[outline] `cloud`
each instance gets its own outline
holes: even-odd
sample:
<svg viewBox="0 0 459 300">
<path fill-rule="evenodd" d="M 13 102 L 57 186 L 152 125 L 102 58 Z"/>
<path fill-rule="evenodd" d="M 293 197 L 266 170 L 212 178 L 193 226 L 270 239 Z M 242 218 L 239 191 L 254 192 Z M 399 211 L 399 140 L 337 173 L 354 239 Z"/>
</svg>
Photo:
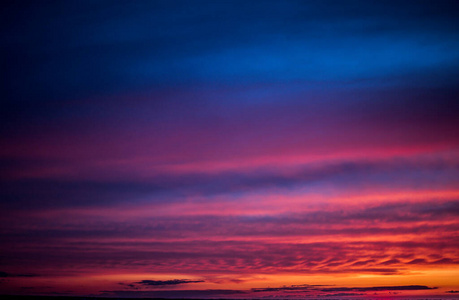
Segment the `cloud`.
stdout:
<svg viewBox="0 0 459 300">
<path fill-rule="evenodd" d="M 331 294 L 327 294 L 323 295 L 320 296 L 329 297 L 340 297 L 353 296 L 357 296 L 366 295 L 363 293 L 335 293 Z"/>
<path fill-rule="evenodd" d="M 208 290 L 171 290 L 149 291 L 134 291 L 116 290 L 112 290 L 100 291 L 100 294 L 98 296 L 123 297 L 133 297 L 137 298 L 140 297 L 163 298 L 209 298 L 229 296 L 240 295 L 246 294 L 246 291 L 238 290 L 211 289 L 210 289 Z"/>
<path fill-rule="evenodd" d="M 0 272 L 0 278 L 4 278 L 9 277 L 7 278 L 16 277 L 38 277 L 41 275 L 33 274 L 15 274 L 3 272 Z"/>
<path fill-rule="evenodd" d="M 402 291 L 413 290 L 427 290 L 438 289 L 438 287 L 430 287 L 422 285 L 408 285 L 406 286 L 386 286 L 364 287 L 346 287 L 328 288 L 320 289 L 321 291 L 326 292 L 336 292 L 357 291 L 363 292 L 384 291 L 397 291 L 404 290 Z"/>
<path fill-rule="evenodd" d="M 187 284 L 192 283 L 199 283 L 206 282 L 203 280 L 198 280 L 178 279 L 173 279 L 169 280 L 142 280 L 138 282 L 126 283 L 122 282 L 118 284 L 134 290 L 141 290 L 145 291 L 144 289 L 145 287 L 162 288 L 167 287 Z"/>
<path fill-rule="evenodd" d="M 318 295 L 326 297 L 334 297 L 364 295 L 368 292 L 399 291 L 428 290 L 438 289 L 435 287 L 431 287 L 420 285 L 394 286 L 355 287 L 341 287 L 323 288 L 331 285 L 316 285 L 303 284 L 299 285 L 294 285 L 269 288 L 253 288 L 249 290 L 173 290 L 151 291 L 102 291 L 104 296 L 110 296 L 155 297 L 184 297 L 184 298 L 232 295 L 256 293 L 256 294 L 263 293 L 271 294 L 271 295 L 297 292 L 302 294 L 307 293 L 313 295 Z M 324 292 L 328 294 L 320 294 Z"/>
<path fill-rule="evenodd" d="M 457 209 L 459 201 L 428 201 L 420 203 L 402 202 L 376 205 L 372 204 L 362 207 L 351 207 L 344 209 L 338 205 L 326 210 L 311 210 L 307 212 L 288 212 L 259 215 L 239 215 L 237 210 L 234 215 L 160 216 L 153 218 L 146 216 L 123 222 L 102 212 L 104 217 L 91 217 L 87 215 L 80 218 L 67 219 L 63 214 L 58 219 L 44 218 L 30 219 L 19 222 L 13 218 L 8 224 L 10 231 L 4 234 L 4 239 L 18 240 L 27 238 L 31 241 L 38 240 L 61 240 L 67 238 L 98 239 L 119 238 L 160 238 L 167 240 L 186 236 L 190 239 L 203 236 L 218 237 L 224 234 L 226 238 L 267 237 L 280 237 L 307 236 L 311 237 L 328 236 L 361 236 L 365 235 L 382 236 L 389 234 L 436 234 L 436 239 L 440 240 L 450 232 L 454 232 L 457 228 L 455 220 L 458 213 Z M 423 258 L 413 258 L 409 264 L 420 264 L 428 262 Z M 378 264 L 395 265 L 400 262 L 394 258 Z M 375 262 L 362 260 L 355 263 L 354 267 L 361 265 L 367 265 Z M 138 211 L 149 209 L 141 207 Z M 444 233 L 440 235 L 435 233 L 440 231 Z"/>
<path fill-rule="evenodd" d="M 306 284 L 302 285 L 295 285 L 279 287 L 271 288 L 270 287 L 266 288 L 252 288 L 251 291 L 254 292 L 270 292 L 289 291 L 302 291 L 306 292 L 310 290 L 312 288 L 318 286 L 316 285 L 311 285 Z"/>
<path fill-rule="evenodd" d="M 9 261 L 14 261 L 25 268 L 35 261 L 40 261 L 43 269 L 73 270 L 76 263 L 82 269 L 96 267 L 103 269 L 129 266 L 133 270 L 143 270 L 147 272 L 154 266 L 154 272 L 184 274 L 201 277 L 210 272 L 218 274 L 237 274 L 283 272 L 299 272 L 307 274 L 402 274 L 413 269 L 422 268 L 427 265 L 436 266 L 455 265 L 459 260 L 456 251 L 458 244 L 447 234 L 441 237 L 422 238 L 415 241 L 388 241 L 384 235 L 379 241 L 371 240 L 343 240 L 301 243 L 287 242 L 282 239 L 278 242 L 271 237 L 269 239 L 257 238 L 255 244 L 253 235 L 242 239 L 214 240 L 205 235 L 205 239 L 197 237 L 178 238 L 172 241 L 162 237 L 156 240 L 128 239 L 95 237 L 87 240 L 79 238 L 77 243 L 71 238 L 64 235 L 58 238 L 46 239 L 42 237 L 35 238 L 27 236 L 13 238 L 6 236 L 3 240 L 9 245 L 14 244 L 23 246 L 11 249 L 1 249 L 6 262 L 5 268 L 11 268 Z M 35 250 L 28 246 L 44 240 L 48 241 Z M 394 259 L 399 259 L 399 263 L 395 262 L 391 265 L 380 264 Z M 416 259 L 424 259 L 419 264 L 409 263 Z M 61 248 L 52 247 L 58 240 Z M 364 265 L 354 263 L 366 261 Z"/>
<path fill-rule="evenodd" d="M 394 286 L 385 286 L 363 287 L 325 287 L 328 285 L 311 285 L 305 284 L 303 285 L 295 285 L 279 287 L 269 288 L 254 288 L 250 290 L 255 293 L 264 292 L 289 292 L 293 291 L 302 292 L 317 292 L 317 291 L 330 293 L 330 292 L 335 294 L 326 294 L 325 296 L 342 296 L 361 295 L 365 295 L 361 293 L 335 293 L 338 292 L 365 292 L 388 291 L 397 291 L 420 290 L 428 290 L 437 289 L 437 287 L 431 287 L 420 285 Z"/>
<path fill-rule="evenodd" d="M 175 279 L 171 280 L 143 280 L 139 282 L 134 282 L 137 284 L 145 286 L 160 286 L 179 285 L 189 283 L 196 283 L 205 282 L 202 280 L 196 280 L 178 279 Z"/>
<path fill-rule="evenodd" d="M 449 290 L 451 291 L 446 291 L 446 293 L 450 293 L 454 294 L 455 293 L 459 293 L 459 290 Z"/>
<path fill-rule="evenodd" d="M 9 179 L 0 183 L 2 199 L 0 205 L 8 209 L 32 210 L 37 209 L 84 207 L 102 207 L 109 204 L 121 204 L 147 198 L 155 204 L 178 202 L 184 195 L 210 197 L 240 193 L 267 192 L 280 189 L 287 190 L 296 188 L 315 187 L 326 184 L 342 189 L 349 189 L 353 187 L 386 189 L 389 182 L 393 190 L 409 188 L 413 186 L 418 190 L 420 184 L 424 182 L 431 188 L 448 188 L 457 182 L 458 172 L 457 163 L 408 160 L 395 162 L 386 160 L 372 162 L 360 161 L 344 161 L 306 165 L 287 172 L 282 168 L 276 167 L 238 171 L 223 171 L 216 174 L 194 171 L 184 174 L 152 174 L 151 178 L 141 179 L 126 175 L 116 180 L 103 178 L 95 179 L 73 179 L 51 178 Z M 459 205 L 453 201 L 436 207 L 420 207 L 415 211 L 418 215 L 422 214 L 426 217 L 440 217 L 445 214 L 459 214 Z M 348 217 L 369 218 L 382 213 L 387 213 L 392 209 L 400 209 L 396 212 L 401 214 L 404 207 L 412 204 L 389 204 L 364 211 L 359 215 Z M 399 180 L 395 183 L 391 180 L 395 175 Z"/>
</svg>

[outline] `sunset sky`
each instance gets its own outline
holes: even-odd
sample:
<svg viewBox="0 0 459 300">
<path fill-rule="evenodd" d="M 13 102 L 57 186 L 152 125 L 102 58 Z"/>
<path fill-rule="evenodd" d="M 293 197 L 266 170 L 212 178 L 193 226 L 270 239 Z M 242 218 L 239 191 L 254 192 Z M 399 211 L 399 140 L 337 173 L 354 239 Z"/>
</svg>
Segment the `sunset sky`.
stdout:
<svg viewBox="0 0 459 300">
<path fill-rule="evenodd" d="M 0 11 L 1 63 L 0 156 L 0 294 L 124 297 L 205 298 L 326 298 L 423 297 L 459 298 L 459 1 L 102 1 L 7 1 Z"/>
</svg>

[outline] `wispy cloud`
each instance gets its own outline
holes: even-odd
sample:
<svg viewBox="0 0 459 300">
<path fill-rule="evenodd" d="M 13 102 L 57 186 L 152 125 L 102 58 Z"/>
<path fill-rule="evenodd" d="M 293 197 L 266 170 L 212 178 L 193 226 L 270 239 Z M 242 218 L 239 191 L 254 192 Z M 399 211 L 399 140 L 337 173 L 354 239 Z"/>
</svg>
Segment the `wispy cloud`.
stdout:
<svg viewBox="0 0 459 300">
<path fill-rule="evenodd" d="M 424 290 L 439 289 L 436 287 L 431 287 L 420 285 L 409 285 L 405 286 L 386 286 L 364 287 L 345 287 L 329 288 L 325 288 L 321 289 L 321 291 L 326 292 L 336 292 L 357 291 L 363 292 L 382 291 L 397 291 L 418 290 Z"/>
<path fill-rule="evenodd" d="M 253 288 L 249 290 L 169 290 L 147 291 L 123 291 L 119 290 L 107 291 L 101 291 L 101 295 L 108 296 L 129 296 L 138 297 L 142 296 L 155 297 L 184 297 L 188 298 L 197 297 L 244 295 L 248 297 L 253 294 L 254 297 L 260 297 L 256 294 L 271 295 L 281 295 L 285 297 L 289 297 L 294 294 L 308 296 L 319 296 L 332 297 L 365 295 L 369 292 L 408 291 L 431 290 L 437 289 L 437 287 L 431 287 L 420 285 L 392 286 L 355 287 L 326 287 L 322 285 L 313 285 L 304 284 L 300 285 L 296 285 L 268 288 Z"/>
<path fill-rule="evenodd" d="M 240 290 L 226 290 L 220 289 L 212 290 L 167 290 L 145 291 L 137 291 L 115 290 L 108 290 L 99 292 L 98 296 L 119 297 L 133 297 L 138 298 L 142 297 L 161 298 L 209 298 L 230 296 L 245 295 L 247 292 Z"/>
<path fill-rule="evenodd" d="M 4 278 L 19 277 L 38 277 L 41 275 L 33 274 L 22 274 L 12 273 L 0 272 L 0 278 Z"/>
</svg>

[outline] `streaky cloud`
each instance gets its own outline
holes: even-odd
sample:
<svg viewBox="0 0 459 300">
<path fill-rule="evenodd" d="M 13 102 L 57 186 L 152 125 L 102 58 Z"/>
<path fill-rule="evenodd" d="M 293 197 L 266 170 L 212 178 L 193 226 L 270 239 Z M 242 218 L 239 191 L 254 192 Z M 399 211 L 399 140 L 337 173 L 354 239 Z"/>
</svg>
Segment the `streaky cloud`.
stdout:
<svg viewBox="0 0 459 300">
<path fill-rule="evenodd" d="M 178 285 L 190 283 L 198 283 L 205 282 L 202 280 L 196 280 L 178 279 L 174 279 L 170 280 L 143 280 L 139 282 L 135 282 L 135 284 L 137 284 L 145 286 L 159 286 Z"/>
</svg>

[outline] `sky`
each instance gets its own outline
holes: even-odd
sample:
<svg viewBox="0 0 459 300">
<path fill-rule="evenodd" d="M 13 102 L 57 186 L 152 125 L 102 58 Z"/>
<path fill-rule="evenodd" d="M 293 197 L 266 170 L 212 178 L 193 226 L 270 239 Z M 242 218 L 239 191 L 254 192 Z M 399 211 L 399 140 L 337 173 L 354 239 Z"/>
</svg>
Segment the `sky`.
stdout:
<svg viewBox="0 0 459 300">
<path fill-rule="evenodd" d="M 7 1 L 0 12 L 1 78 L 0 141 L 0 294 L 129 297 L 262 299 L 279 298 L 377 298 L 424 297 L 453 298 L 459 294 L 459 8 L 458 1 L 138 1 L 39 1 Z"/>
</svg>

